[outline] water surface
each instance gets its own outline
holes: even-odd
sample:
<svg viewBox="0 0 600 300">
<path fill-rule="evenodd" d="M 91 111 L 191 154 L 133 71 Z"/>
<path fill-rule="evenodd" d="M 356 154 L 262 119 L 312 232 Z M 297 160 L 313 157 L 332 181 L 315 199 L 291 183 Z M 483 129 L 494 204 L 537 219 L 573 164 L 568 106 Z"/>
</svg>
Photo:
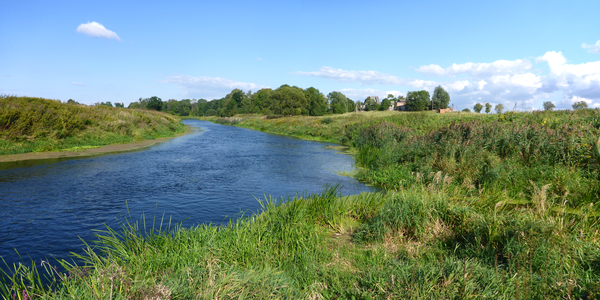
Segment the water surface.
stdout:
<svg viewBox="0 0 600 300">
<path fill-rule="evenodd" d="M 70 252 L 80 253 L 83 246 L 80 237 L 87 241 L 94 240 L 93 230 L 103 229 L 105 224 L 115 228 L 120 216 L 131 216 L 137 220 L 143 212 L 150 220 L 155 215 L 178 222 L 185 219 L 184 227 L 202 223 L 220 223 L 245 211 L 255 211 L 260 207 L 256 199 L 269 195 L 276 197 L 293 197 L 296 192 L 316 193 L 326 184 L 342 184 L 341 194 L 347 195 L 372 190 L 352 178 L 339 176 L 336 172 L 349 172 L 354 169 L 353 158 L 326 147 L 331 144 L 308 141 L 197 120 L 184 120 L 185 124 L 196 126 L 198 131 L 140 151 L 84 158 L 10 163 L 0 163 L 0 255 L 10 264 L 19 260 L 14 248 L 28 261 L 30 257 L 38 262 L 46 257 L 67 258 Z"/>
</svg>

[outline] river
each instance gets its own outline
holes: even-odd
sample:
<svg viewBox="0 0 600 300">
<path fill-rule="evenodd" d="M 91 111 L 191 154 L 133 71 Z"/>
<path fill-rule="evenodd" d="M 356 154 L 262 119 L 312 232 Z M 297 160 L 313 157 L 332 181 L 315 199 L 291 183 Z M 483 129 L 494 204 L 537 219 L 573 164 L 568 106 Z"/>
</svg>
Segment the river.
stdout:
<svg viewBox="0 0 600 300">
<path fill-rule="evenodd" d="M 343 196 L 372 190 L 350 177 L 339 176 L 337 172 L 351 172 L 354 168 L 353 158 L 327 147 L 328 143 L 313 142 L 197 120 L 185 120 L 184 124 L 196 127 L 194 132 L 142 150 L 84 158 L 0 163 L 0 255 L 10 265 L 21 261 L 15 250 L 19 252 L 25 263 L 49 258 L 68 259 L 71 252 L 82 253 L 83 244 L 81 240 L 94 241 L 94 230 L 103 230 L 106 225 L 116 228 L 123 215 L 138 221 L 143 213 L 150 227 L 153 218 L 170 220 L 174 223 L 184 220 L 183 226 L 205 223 L 220 224 L 245 212 L 259 210 L 258 199 L 266 196 L 291 198 L 298 192 L 317 193 L 327 184 L 340 184 Z"/>
</svg>

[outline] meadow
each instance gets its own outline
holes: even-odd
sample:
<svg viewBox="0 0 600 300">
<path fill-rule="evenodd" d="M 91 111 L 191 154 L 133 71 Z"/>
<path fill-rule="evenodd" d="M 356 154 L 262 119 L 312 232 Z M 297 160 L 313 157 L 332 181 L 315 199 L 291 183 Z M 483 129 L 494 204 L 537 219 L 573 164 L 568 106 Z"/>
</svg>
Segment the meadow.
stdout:
<svg viewBox="0 0 600 300">
<path fill-rule="evenodd" d="M 293 199 L 260 199 L 263 209 L 222 226 L 205 225 L 183 228 L 160 218 L 123 219 L 121 229 L 107 228 L 79 259 L 86 262 L 76 265 L 63 261 L 64 273 L 55 271 L 48 263 L 12 266 L 0 287 L 5 299 L 24 299 L 24 295 L 38 299 L 84 298 L 91 299 L 481 299 L 596 299 L 600 291 L 600 242 L 597 201 L 600 193 L 600 112 L 596 110 L 493 114 L 457 113 L 448 114 L 391 112 L 348 114 L 336 116 L 271 118 L 255 115 L 240 115 L 233 118 L 210 118 L 215 122 L 346 145 L 354 153 L 359 170 L 355 177 L 384 189 L 384 192 L 341 197 L 333 185 L 314 195 L 299 195 Z"/>
<path fill-rule="evenodd" d="M 89 106 L 79 104 L 63 103 L 59 100 L 5 95 L 0 95 L 0 155 L 52 151 L 72 151 L 112 144 L 121 144 L 170 136 L 183 132 L 184 128 L 179 118 L 165 113 L 160 113 L 155 111 L 118 108 L 101 105 Z"/>
</svg>

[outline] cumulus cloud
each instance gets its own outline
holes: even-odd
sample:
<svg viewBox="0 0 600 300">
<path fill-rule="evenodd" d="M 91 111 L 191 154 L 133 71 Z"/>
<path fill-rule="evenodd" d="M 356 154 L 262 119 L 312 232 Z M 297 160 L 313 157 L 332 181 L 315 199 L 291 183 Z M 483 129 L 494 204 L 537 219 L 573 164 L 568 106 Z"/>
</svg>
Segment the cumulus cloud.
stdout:
<svg viewBox="0 0 600 300">
<path fill-rule="evenodd" d="M 588 50 L 588 52 L 593 53 L 600 54 L 600 40 L 598 40 L 594 45 L 590 45 L 585 43 L 582 43 L 582 47 L 585 49 L 586 47 Z"/>
<path fill-rule="evenodd" d="M 438 65 L 432 64 L 414 69 L 418 72 L 425 74 L 439 76 L 447 76 L 451 77 L 462 74 L 466 74 L 474 76 L 487 76 L 511 74 L 521 73 L 530 70 L 534 67 L 528 59 L 518 59 L 513 61 L 505 60 L 500 60 L 490 63 L 474 63 L 470 62 L 462 64 L 453 64 L 447 68 L 443 68 Z"/>
<path fill-rule="evenodd" d="M 178 75 L 166 77 L 164 82 L 171 83 L 179 85 L 181 89 L 185 90 L 185 96 L 193 96 L 199 98 L 220 98 L 234 89 L 249 90 L 253 90 L 255 91 L 263 88 L 267 88 L 269 87 L 252 83 L 237 82 L 229 79 L 218 77 L 195 77 L 187 75 Z"/>
<path fill-rule="evenodd" d="M 318 77 L 330 79 L 340 82 L 359 83 L 365 85 L 369 84 L 396 85 L 404 84 L 406 81 L 395 76 L 375 71 L 360 71 L 337 69 L 323 65 L 318 71 L 312 72 L 305 72 L 301 71 L 293 72 L 293 74 Z"/>
<path fill-rule="evenodd" d="M 85 24 L 80 24 L 77 28 L 77 32 L 85 34 L 89 36 L 96 37 L 101 37 L 109 39 L 115 39 L 121 41 L 118 35 L 113 31 L 106 29 L 102 24 L 95 22 L 89 22 Z"/>
<path fill-rule="evenodd" d="M 453 103 L 466 106 L 471 106 L 478 102 L 489 102 L 493 104 L 501 103 L 508 107 L 517 102 L 519 109 L 524 102 L 526 106 L 541 106 L 541 100 L 546 101 L 550 98 L 557 98 L 557 106 L 569 109 L 574 101 L 585 101 L 592 107 L 600 107 L 600 61 L 577 64 L 570 64 L 561 52 L 549 51 L 534 60 L 537 64 L 547 64 L 549 72 L 545 73 L 542 68 L 534 66 L 528 59 L 506 60 L 500 60 L 490 63 L 474 63 L 454 64 L 446 68 L 436 65 L 427 65 L 414 69 L 420 73 L 445 77 L 450 80 L 440 84 L 451 93 Z M 458 75 L 465 75 L 459 80 L 451 80 Z"/>
<path fill-rule="evenodd" d="M 577 64 L 568 64 L 566 58 L 559 52 L 550 51 L 537 59 L 540 61 L 544 61 L 548 63 L 550 70 L 550 74 L 544 79 L 544 87 L 548 90 L 561 90 L 564 94 L 564 98 L 571 100 L 574 96 L 587 99 L 600 103 L 600 61 Z"/>
<path fill-rule="evenodd" d="M 301 71 L 293 72 L 293 74 L 324 78 L 346 83 L 359 83 L 362 85 L 409 85 L 416 89 L 432 89 L 439 84 L 434 81 L 432 81 L 417 79 L 404 79 L 388 74 L 375 71 L 361 71 L 337 69 L 323 65 L 318 71 L 312 72 L 305 72 Z"/>
</svg>

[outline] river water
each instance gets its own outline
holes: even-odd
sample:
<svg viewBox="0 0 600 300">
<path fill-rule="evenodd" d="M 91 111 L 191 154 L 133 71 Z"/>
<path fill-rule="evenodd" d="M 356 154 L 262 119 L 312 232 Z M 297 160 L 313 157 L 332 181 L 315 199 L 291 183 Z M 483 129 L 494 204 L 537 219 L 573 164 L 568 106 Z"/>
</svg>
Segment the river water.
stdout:
<svg viewBox="0 0 600 300">
<path fill-rule="evenodd" d="M 292 198 L 297 192 L 317 193 L 327 184 L 342 184 L 340 191 L 344 196 L 372 190 L 350 177 L 339 176 L 337 172 L 351 172 L 354 168 L 353 158 L 326 147 L 331 144 L 308 141 L 197 120 L 184 120 L 185 124 L 195 126 L 197 131 L 139 151 L 72 159 L 0 163 L 0 255 L 9 265 L 21 261 L 15 250 L 19 252 L 26 264 L 48 258 L 67 259 L 70 252 L 82 253 L 83 244 L 80 239 L 94 241 L 94 230 L 102 230 L 107 225 L 117 229 L 119 219 L 124 216 L 139 220 L 143 213 L 150 227 L 153 218 L 170 220 L 174 223 L 184 220 L 183 226 L 205 223 L 221 224 L 245 211 L 257 211 L 260 206 L 257 200 L 266 196 Z"/>
</svg>

